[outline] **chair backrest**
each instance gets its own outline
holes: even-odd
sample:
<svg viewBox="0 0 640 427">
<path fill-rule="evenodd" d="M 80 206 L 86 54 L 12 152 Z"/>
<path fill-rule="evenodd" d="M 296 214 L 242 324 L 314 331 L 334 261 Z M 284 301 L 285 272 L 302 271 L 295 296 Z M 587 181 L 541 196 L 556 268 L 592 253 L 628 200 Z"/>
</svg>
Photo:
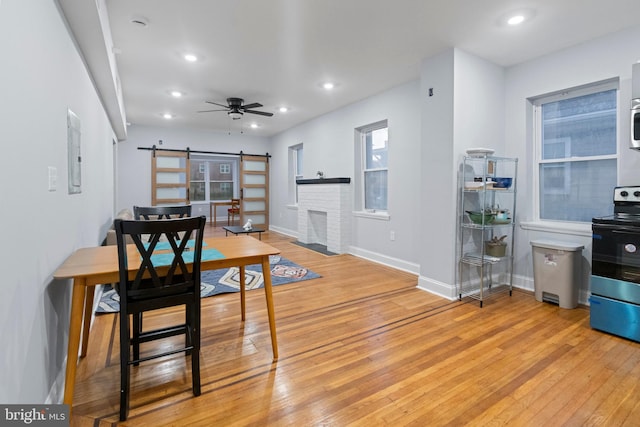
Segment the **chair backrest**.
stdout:
<svg viewBox="0 0 640 427">
<path fill-rule="evenodd" d="M 239 198 L 237 199 L 231 199 L 231 209 L 237 212 L 239 211 L 240 205 L 240 200 Z"/>
<path fill-rule="evenodd" d="M 199 217 L 150 221 L 123 220 L 117 219 L 114 223 L 117 238 L 119 269 L 121 310 L 126 311 L 127 300 L 163 297 L 188 292 L 196 292 L 199 299 L 200 285 L 200 277 L 203 235 L 206 217 Z M 140 260 L 140 265 L 133 279 L 129 278 L 128 265 L 138 260 L 128 260 L 126 241 L 128 235 L 134 243 Z M 143 241 L 143 236 L 150 236 L 149 242 Z M 184 239 L 178 240 L 177 235 L 183 235 Z"/>
<path fill-rule="evenodd" d="M 155 219 L 159 219 L 182 218 L 191 216 L 192 209 L 192 205 L 181 205 L 179 206 L 148 206 L 144 207 L 138 206 L 134 206 L 134 218 L 137 220 L 143 219 L 148 220 Z"/>
</svg>

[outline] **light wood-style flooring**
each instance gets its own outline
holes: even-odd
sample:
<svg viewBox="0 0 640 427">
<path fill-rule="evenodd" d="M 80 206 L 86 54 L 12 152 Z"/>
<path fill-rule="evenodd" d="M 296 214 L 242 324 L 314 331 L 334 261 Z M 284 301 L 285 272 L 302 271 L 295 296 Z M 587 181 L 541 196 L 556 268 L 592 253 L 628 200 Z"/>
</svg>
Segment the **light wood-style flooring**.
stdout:
<svg viewBox="0 0 640 427">
<path fill-rule="evenodd" d="M 487 300 L 481 309 L 477 301 L 449 301 L 417 289 L 417 276 L 348 255 L 325 256 L 293 244 L 292 238 L 268 231 L 262 239 L 281 250 L 283 256 L 320 274 L 323 278 L 273 287 L 280 358 L 273 362 L 263 289 L 247 292 L 247 321 L 240 320 L 239 294 L 228 294 L 202 299 L 202 396 L 192 397 L 188 358 L 181 355 L 150 361 L 132 369 L 132 396 L 129 420 L 122 425 L 145 426 L 482 426 L 640 425 L 640 344 L 590 329 L 587 308 L 568 310 L 549 304 L 536 302 L 532 294 L 516 291 Z M 79 362 L 72 425 L 85 426 L 113 425 L 118 421 L 119 381 L 117 315 L 98 315 L 92 328 L 87 357 Z M 144 316 L 148 325 L 181 315 L 172 309 Z M 208 235 L 225 235 L 208 227 Z"/>
</svg>

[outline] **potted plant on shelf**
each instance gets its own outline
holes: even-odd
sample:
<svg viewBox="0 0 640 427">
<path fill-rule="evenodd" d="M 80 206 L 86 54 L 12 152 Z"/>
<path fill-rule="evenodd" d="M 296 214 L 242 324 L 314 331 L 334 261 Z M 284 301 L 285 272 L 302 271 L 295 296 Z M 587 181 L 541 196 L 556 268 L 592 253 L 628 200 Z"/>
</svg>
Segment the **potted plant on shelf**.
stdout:
<svg viewBox="0 0 640 427">
<path fill-rule="evenodd" d="M 490 240 L 485 242 L 485 249 L 486 255 L 497 257 L 504 257 L 506 253 L 506 248 L 507 244 L 504 240 L 508 235 L 504 235 L 500 237 L 495 236 Z"/>
</svg>

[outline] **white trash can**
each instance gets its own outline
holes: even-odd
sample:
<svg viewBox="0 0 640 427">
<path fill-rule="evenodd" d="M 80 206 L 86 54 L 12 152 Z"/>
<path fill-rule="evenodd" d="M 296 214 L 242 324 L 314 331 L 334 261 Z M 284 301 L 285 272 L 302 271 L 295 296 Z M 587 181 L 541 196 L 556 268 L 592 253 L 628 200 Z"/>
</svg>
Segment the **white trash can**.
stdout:
<svg viewBox="0 0 640 427">
<path fill-rule="evenodd" d="M 549 301 L 557 304 L 562 308 L 572 309 L 578 306 L 578 295 L 581 283 L 582 253 L 584 246 L 575 243 L 545 240 L 531 241 L 533 262 L 535 297 L 537 301 Z"/>
</svg>

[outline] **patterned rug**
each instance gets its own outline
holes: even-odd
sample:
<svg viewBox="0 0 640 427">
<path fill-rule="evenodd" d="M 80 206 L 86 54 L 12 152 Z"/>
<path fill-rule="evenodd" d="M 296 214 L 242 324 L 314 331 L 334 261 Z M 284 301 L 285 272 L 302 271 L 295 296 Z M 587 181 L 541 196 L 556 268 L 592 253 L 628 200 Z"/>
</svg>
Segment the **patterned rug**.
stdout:
<svg viewBox="0 0 640 427">
<path fill-rule="evenodd" d="M 229 269 L 212 270 L 201 272 L 201 297 L 208 297 L 224 293 L 239 292 L 239 267 L 233 267 Z M 316 273 L 298 265 L 289 260 L 276 255 L 270 257 L 272 284 L 274 286 L 322 277 Z M 96 313 L 113 313 L 119 311 L 119 295 L 109 286 L 103 292 Z M 264 284 L 261 264 L 256 264 L 245 267 L 245 288 L 249 290 L 262 288 Z"/>
</svg>

